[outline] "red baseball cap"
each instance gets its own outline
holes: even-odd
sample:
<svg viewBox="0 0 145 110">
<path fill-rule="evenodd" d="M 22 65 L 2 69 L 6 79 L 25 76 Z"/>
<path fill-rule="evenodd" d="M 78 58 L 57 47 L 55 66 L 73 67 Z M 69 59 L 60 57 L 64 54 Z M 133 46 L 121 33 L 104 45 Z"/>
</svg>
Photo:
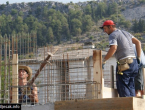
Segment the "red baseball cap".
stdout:
<svg viewBox="0 0 145 110">
<path fill-rule="evenodd" d="M 115 23 L 111 20 L 106 20 L 100 28 L 103 29 L 104 26 L 115 25 Z"/>
</svg>

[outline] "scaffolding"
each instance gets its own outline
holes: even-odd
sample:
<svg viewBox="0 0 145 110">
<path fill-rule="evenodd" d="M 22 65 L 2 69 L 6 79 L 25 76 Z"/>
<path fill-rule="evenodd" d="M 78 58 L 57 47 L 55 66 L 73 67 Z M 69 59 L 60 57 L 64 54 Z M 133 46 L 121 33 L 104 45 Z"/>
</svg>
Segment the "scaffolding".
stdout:
<svg viewBox="0 0 145 110">
<path fill-rule="evenodd" d="M 84 49 L 82 44 L 65 45 L 55 46 L 37 47 L 37 38 L 36 34 L 26 34 L 28 35 L 7 36 L 1 37 L 0 46 L 0 63 L 1 61 L 0 68 L 0 79 L 1 85 L 0 83 L 1 89 L 0 90 L 1 94 L 0 99 L 1 103 L 11 103 L 10 100 L 10 91 L 13 86 L 13 73 L 12 69 L 14 65 L 18 66 L 19 65 L 25 65 L 29 66 L 32 70 L 32 78 L 34 77 L 36 73 L 39 69 L 44 60 L 48 55 L 50 52 L 51 56 L 42 70 L 41 70 L 39 75 L 34 82 L 38 89 L 38 95 L 39 103 L 37 104 L 45 104 L 49 102 L 61 101 L 66 100 L 74 100 L 95 99 L 99 98 L 99 95 L 101 91 L 102 83 L 98 82 L 94 80 L 94 74 L 93 72 L 94 68 L 93 57 L 93 53 L 94 49 Z M 110 86 L 111 82 L 110 81 L 110 77 L 107 77 L 107 74 L 110 74 L 111 70 L 112 63 L 108 62 L 106 65 L 107 70 L 104 70 L 105 75 L 104 76 L 105 84 L 106 86 Z M 14 55 L 18 55 L 18 64 L 16 64 L 12 62 L 14 59 Z M 25 105 L 29 105 L 29 103 L 25 103 Z M 18 89 L 19 85 L 15 87 Z M 16 66 L 15 69 L 13 70 L 17 70 Z M 112 79 L 115 76 L 113 75 Z M 114 72 L 115 70 L 111 71 Z"/>
</svg>

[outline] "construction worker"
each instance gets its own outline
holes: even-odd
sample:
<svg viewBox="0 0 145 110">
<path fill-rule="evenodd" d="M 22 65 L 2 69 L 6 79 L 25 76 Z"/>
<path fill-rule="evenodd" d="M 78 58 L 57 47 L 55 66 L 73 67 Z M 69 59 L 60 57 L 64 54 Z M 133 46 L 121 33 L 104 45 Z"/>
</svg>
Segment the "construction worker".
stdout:
<svg viewBox="0 0 145 110">
<path fill-rule="evenodd" d="M 125 31 L 117 29 L 114 22 L 112 20 L 108 20 L 103 23 L 103 25 L 99 28 L 103 29 L 103 31 L 109 35 L 109 44 L 110 48 L 108 52 L 104 58 L 102 62 L 103 65 L 102 66 L 106 63 L 107 60 L 115 54 L 115 56 L 117 60 L 116 75 L 116 79 L 117 89 L 120 97 L 130 97 L 135 96 L 135 92 L 134 79 L 135 77 L 138 73 L 138 63 L 140 62 L 141 50 L 141 44 L 139 40 L 134 37 L 129 33 Z M 137 59 L 136 59 L 132 43 L 133 43 L 136 45 L 137 55 Z"/>
<path fill-rule="evenodd" d="M 32 72 L 31 68 L 27 66 L 19 65 L 18 68 L 18 77 L 19 79 L 18 84 L 19 86 L 18 91 L 19 99 L 19 103 L 29 103 L 31 104 L 38 103 L 38 99 L 37 88 L 35 84 L 32 84 L 34 85 L 30 87 L 26 87 L 28 83 L 28 82 L 31 78 L 32 74 Z M 12 92 L 10 92 L 10 99 L 12 99 Z"/>
<path fill-rule="evenodd" d="M 143 92 L 144 86 L 143 73 L 143 68 L 145 68 L 145 58 L 144 53 L 141 49 L 141 57 L 139 58 L 141 58 L 139 67 L 138 74 L 135 78 L 135 90 L 136 96 L 140 96 L 144 95 L 144 90 Z M 136 57 L 137 55 L 136 48 L 134 44 L 133 47 L 134 45 L 134 50 Z"/>
</svg>

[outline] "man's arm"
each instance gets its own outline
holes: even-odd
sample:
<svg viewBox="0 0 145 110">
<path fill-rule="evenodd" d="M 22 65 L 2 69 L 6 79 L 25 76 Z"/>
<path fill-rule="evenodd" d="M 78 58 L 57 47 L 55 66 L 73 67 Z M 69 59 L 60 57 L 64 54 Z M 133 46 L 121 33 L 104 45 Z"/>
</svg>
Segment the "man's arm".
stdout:
<svg viewBox="0 0 145 110">
<path fill-rule="evenodd" d="M 37 93 L 37 87 L 35 86 L 33 86 L 33 90 L 31 91 L 31 95 L 29 95 L 31 102 L 38 103 L 38 93 L 37 95 L 38 91 Z"/>
<path fill-rule="evenodd" d="M 140 58 L 141 54 L 141 44 L 139 40 L 134 37 L 133 36 L 132 41 L 136 46 L 137 58 Z"/>
<path fill-rule="evenodd" d="M 113 56 L 117 49 L 117 45 L 111 45 L 109 50 L 105 57 L 104 56 L 104 61 L 108 60 L 109 58 Z"/>
</svg>

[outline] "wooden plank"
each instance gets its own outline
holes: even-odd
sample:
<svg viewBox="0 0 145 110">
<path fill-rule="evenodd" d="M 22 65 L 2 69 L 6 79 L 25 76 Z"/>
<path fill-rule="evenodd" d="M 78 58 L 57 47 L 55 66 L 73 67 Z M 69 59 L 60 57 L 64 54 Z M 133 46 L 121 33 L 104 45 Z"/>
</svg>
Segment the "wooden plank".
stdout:
<svg viewBox="0 0 145 110">
<path fill-rule="evenodd" d="M 124 97 L 120 98 L 112 98 L 100 99 L 84 100 L 67 101 L 61 101 L 55 102 L 54 107 L 55 110 L 144 110 L 145 106 L 145 100 L 139 98 L 131 97 Z"/>
<path fill-rule="evenodd" d="M 12 86 L 14 86 L 12 89 L 12 103 L 18 103 L 18 54 L 13 54 L 12 65 Z"/>
<path fill-rule="evenodd" d="M 97 88 L 98 86 L 98 95 L 97 93 L 98 97 L 98 98 L 102 98 L 103 94 L 102 90 L 103 92 L 103 86 L 104 88 L 102 77 L 103 79 L 102 65 L 102 51 L 100 50 L 94 50 L 93 53 L 93 81 L 96 81 L 98 84 Z"/>
</svg>

